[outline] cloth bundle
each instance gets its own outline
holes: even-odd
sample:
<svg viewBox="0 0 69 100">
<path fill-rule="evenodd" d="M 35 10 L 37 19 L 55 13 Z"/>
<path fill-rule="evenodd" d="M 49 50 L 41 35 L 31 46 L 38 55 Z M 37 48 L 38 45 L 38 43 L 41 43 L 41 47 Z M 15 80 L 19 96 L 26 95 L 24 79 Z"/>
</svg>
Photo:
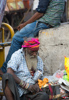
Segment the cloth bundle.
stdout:
<svg viewBox="0 0 69 100">
<path fill-rule="evenodd" d="M 46 92 L 49 96 L 49 100 L 58 100 L 56 99 L 61 97 L 60 90 L 60 85 L 53 83 L 49 83 L 47 78 L 42 79 L 44 80 L 38 80 L 38 84 L 41 90 L 41 91 Z"/>
<path fill-rule="evenodd" d="M 60 98 L 61 97 L 60 90 L 60 86 L 58 85 L 52 85 L 48 84 L 48 86 L 43 88 L 42 87 L 42 91 L 47 93 L 49 96 L 49 100 L 56 100 Z"/>
</svg>

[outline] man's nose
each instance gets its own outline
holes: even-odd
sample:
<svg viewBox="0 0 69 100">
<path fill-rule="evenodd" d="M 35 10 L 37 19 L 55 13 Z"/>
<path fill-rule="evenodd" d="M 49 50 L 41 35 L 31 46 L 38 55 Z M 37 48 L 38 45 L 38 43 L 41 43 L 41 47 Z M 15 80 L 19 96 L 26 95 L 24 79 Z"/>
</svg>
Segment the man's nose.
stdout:
<svg viewBox="0 0 69 100">
<path fill-rule="evenodd" d="M 33 52 L 33 55 L 36 56 L 38 54 L 35 52 Z"/>
</svg>

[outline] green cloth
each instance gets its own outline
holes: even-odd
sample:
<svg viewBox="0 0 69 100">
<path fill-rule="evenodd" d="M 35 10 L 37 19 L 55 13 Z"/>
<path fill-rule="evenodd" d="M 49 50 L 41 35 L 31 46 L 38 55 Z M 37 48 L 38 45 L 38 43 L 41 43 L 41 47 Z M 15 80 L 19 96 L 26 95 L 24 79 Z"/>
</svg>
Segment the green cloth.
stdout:
<svg viewBox="0 0 69 100">
<path fill-rule="evenodd" d="M 47 23 L 52 26 L 54 27 L 55 26 L 59 25 L 61 20 L 62 15 L 64 10 L 64 0 L 50 0 L 50 2 L 45 14 L 43 14 L 45 15 L 38 20 L 38 21 L 42 22 Z"/>
</svg>

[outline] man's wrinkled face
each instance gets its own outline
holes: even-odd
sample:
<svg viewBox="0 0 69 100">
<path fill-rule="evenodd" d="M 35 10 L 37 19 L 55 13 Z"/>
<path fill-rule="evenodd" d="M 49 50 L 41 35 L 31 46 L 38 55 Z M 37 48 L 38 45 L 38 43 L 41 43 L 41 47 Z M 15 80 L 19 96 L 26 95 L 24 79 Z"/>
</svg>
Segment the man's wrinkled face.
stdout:
<svg viewBox="0 0 69 100">
<path fill-rule="evenodd" d="M 32 56 L 36 57 L 38 52 L 39 51 L 31 51 L 31 50 L 27 48 L 27 50 L 30 56 Z"/>
</svg>

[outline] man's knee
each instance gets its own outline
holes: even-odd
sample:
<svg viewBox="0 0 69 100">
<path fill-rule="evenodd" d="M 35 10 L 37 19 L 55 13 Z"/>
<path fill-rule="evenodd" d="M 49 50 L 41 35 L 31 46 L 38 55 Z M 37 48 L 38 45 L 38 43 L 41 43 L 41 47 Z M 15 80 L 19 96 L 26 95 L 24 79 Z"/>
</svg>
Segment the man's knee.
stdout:
<svg viewBox="0 0 69 100">
<path fill-rule="evenodd" d="M 5 90 L 8 86 L 8 80 L 6 80 L 5 85 Z"/>
<path fill-rule="evenodd" d="M 5 88 L 3 90 L 6 95 L 8 92 L 9 87 L 8 86 L 8 80 L 6 80 L 5 84 Z"/>
</svg>

